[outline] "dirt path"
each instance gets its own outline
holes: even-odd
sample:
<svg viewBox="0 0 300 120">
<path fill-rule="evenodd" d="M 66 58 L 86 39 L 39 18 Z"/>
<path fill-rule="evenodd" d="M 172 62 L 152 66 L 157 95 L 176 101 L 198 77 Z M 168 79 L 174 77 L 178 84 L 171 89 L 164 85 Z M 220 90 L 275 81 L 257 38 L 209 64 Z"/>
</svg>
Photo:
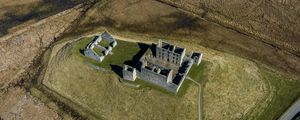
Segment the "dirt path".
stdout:
<svg viewBox="0 0 300 120">
<path fill-rule="evenodd" d="M 86 37 L 90 37 L 98 35 L 98 33 L 94 33 L 92 34 L 81 36 L 75 39 L 66 41 L 61 43 L 54 46 L 53 45 L 51 56 L 50 54 L 50 58 L 51 60 L 53 56 L 64 46 L 68 43 L 71 43 L 79 40 Z"/>
<path fill-rule="evenodd" d="M 143 41 L 129 38 L 127 38 L 115 35 L 112 35 L 114 38 L 119 40 L 131 42 L 141 42 L 150 44 L 153 42 L 149 41 Z"/>
<path fill-rule="evenodd" d="M 186 77 L 188 81 L 189 80 L 196 84 L 197 86 L 198 84 L 198 94 L 199 92 L 198 97 L 198 120 L 202 120 L 202 108 L 201 110 L 202 106 L 202 92 L 201 85 L 197 82 L 188 76 Z"/>
</svg>

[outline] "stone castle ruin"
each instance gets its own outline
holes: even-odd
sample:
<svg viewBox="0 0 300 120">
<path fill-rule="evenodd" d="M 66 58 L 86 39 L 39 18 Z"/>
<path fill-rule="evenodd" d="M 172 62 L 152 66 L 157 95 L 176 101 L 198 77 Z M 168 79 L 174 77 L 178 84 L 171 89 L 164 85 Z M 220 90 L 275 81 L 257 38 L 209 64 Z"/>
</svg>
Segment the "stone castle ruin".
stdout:
<svg viewBox="0 0 300 120">
<path fill-rule="evenodd" d="M 96 36 L 96 38 L 87 45 L 84 51 L 84 55 L 88 57 L 97 61 L 102 62 L 107 54 L 112 54 L 112 49 L 117 45 L 117 41 L 107 32 L 105 32 L 98 36 Z"/>
<path fill-rule="evenodd" d="M 181 86 L 189 71 L 193 64 L 199 65 L 202 58 L 202 54 L 197 52 L 193 52 L 190 56 L 185 56 L 186 49 L 164 42 L 160 40 L 157 45 L 151 47 L 143 54 L 138 63 L 134 66 L 130 66 L 125 64 L 122 71 L 124 80 L 136 81 L 136 78 L 158 85 L 172 92 L 177 93 Z"/>
</svg>

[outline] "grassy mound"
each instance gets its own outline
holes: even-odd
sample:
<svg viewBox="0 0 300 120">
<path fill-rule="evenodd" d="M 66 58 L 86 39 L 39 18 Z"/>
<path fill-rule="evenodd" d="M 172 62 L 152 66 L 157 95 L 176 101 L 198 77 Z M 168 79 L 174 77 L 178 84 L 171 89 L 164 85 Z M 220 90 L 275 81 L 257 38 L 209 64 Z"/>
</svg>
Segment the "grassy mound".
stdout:
<svg viewBox="0 0 300 120">
<path fill-rule="evenodd" d="M 44 85 L 68 99 L 79 105 L 97 117 L 107 119 L 154 119 L 197 119 L 198 116 L 197 111 L 197 85 L 190 85 L 183 96 L 179 97 L 174 95 L 166 94 L 150 87 L 143 87 L 138 89 L 131 87 L 119 82 L 117 75 L 112 72 L 107 72 L 99 71 L 87 65 L 86 62 L 92 63 L 94 65 L 100 66 L 104 68 L 115 70 L 115 66 L 120 67 L 124 62 L 132 60 L 141 48 L 141 46 L 137 43 L 133 43 L 121 41 L 118 41 L 118 45 L 113 49 L 113 54 L 106 57 L 102 63 L 98 63 L 92 59 L 86 58 L 78 51 L 85 46 L 92 38 L 87 38 L 72 44 L 73 47 L 67 47 L 72 50 L 64 50 L 64 54 L 71 55 L 66 59 L 62 59 L 56 60 L 56 57 L 60 57 L 58 53 L 50 62 L 50 65 L 55 67 L 49 67 L 47 74 L 49 75 L 48 79 L 42 81 Z"/>
<path fill-rule="evenodd" d="M 72 55 L 66 62 L 62 62 L 60 66 L 51 68 L 53 72 L 47 72 L 51 76 L 43 82 L 50 88 L 55 91 L 90 110 L 103 117 L 108 118 L 113 114 L 115 119 L 126 116 L 129 119 L 145 119 L 159 114 L 160 117 L 156 116 L 157 119 L 170 119 L 170 114 L 173 119 L 190 119 L 197 118 L 197 86 L 187 79 L 184 84 L 190 87 L 182 87 L 186 89 L 186 93 L 181 97 L 174 96 L 160 91 L 149 84 L 143 86 L 139 89 L 127 86 L 118 82 L 118 78 L 115 74 L 105 73 L 94 69 L 86 65 L 85 61 L 95 65 L 102 66 L 108 69 L 112 69 L 110 63 L 120 67 L 124 61 L 131 60 L 136 53 L 132 52 L 131 57 L 126 56 L 124 48 L 128 49 L 126 45 L 114 50 L 121 50 L 124 59 L 118 62 L 114 61 L 116 52 L 102 63 L 97 63 L 91 59 L 87 59 L 81 55 L 76 53 L 81 48 L 85 46 L 84 42 L 73 46 L 78 50 L 71 52 L 76 54 Z M 193 66 L 189 74 L 191 78 L 201 83 L 206 83 L 203 87 L 203 111 L 204 119 L 275 119 L 279 117 L 300 94 L 299 81 L 277 72 L 273 72 L 251 61 L 228 54 L 201 47 L 197 44 L 174 41 L 182 46 L 195 51 L 200 51 L 205 53 L 201 66 Z M 138 43 L 132 43 L 124 42 L 124 44 L 132 44 L 131 49 L 140 50 Z M 164 103 L 163 108 L 153 104 L 158 104 L 158 101 L 173 101 Z M 124 104 L 129 105 L 133 105 L 130 115 L 126 114 L 130 108 L 124 107 Z M 148 109 L 141 112 L 133 112 L 140 110 L 141 105 Z M 172 113 L 165 112 L 172 108 Z M 200 70 L 209 68 L 208 72 Z M 120 99 L 125 99 L 119 105 Z M 146 99 L 152 99 L 146 102 L 142 100 Z M 119 104 L 116 106 L 112 107 L 111 104 Z M 143 116 L 143 118 L 139 118 L 136 116 Z M 59 62 L 51 62 L 57 64 Z M 141 95 L 144 99 L 140 99 Z M 106 110 L 109 109 L 114 112 Z M 117 45 L 120 45 L 122 41 Z M 80 48 L 78 45 L 82 45 Z M 90 90 L 93 92 L 88 92 Z"/>
</svg>

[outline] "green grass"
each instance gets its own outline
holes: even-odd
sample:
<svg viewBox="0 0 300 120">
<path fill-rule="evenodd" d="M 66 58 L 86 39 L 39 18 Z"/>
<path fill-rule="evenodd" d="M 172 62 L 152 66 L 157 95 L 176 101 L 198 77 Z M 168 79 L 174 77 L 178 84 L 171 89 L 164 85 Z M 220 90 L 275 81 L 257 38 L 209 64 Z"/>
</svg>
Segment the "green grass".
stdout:
<svg viewBox="0 0 300 120">
<path fill-rule="evenodd" d="M 177 96 L 181 97 L 185 94 L 187 94 L 187 91 L 188 89 L 191 85 L 192 83 L 193 85 L 192 81 L 188 80 L 185 79 L 182 84 L 177 94 Z"/>
<path fill-rule="evenodd" d="M 75 44 L 75 48 L 73 52 L 78 54 L 79 58 L 83 61 L 85 61 L 91 63 L 95 65 L 100 66 L 107 69 L 113 69 L 112 66 L 116 66 L 123 67 L 123 64 L 127 61 L 131 61 L 134 55 L 136 55 L 140 50 L 139 45 L 136 43 L 117 40 L 118 44 L 112 51 L 113 53 L 113 55 L 107 55 L 101 63 L 89 58 L 87 59 L 84 55 L 80 54 L 79 55 L 79 50 L 83 50 L 88 43 L 94 38 L 92 37 L 87 37 L 89 38 L 85 38 L 79 41 Z"/>
<path fill-rule="evenodd" d="M 92 49 L 100 56 L 104 56 L 103 51 L 99 48 L 96 47 Z"/>
<path fill-rule="evenodd" d="M 136 54 L 140 51 L 139 45 L 136 43 L 128 42 L 117 40 L 118 44 L 114 49 L 113 47 L 112 53 L 113 51 L 113 55 L 108 55 L 99 65 L 105 68 L 111 68 L 111 65 L 115 65 L 123 67 L 123 64 L 127 61 L 131 61 Z"/>
<path fill-rule="evenodd" d="M 98 44 L 103 47 L 108 48 L 110 46 L 110 42 L 106 40 L 102 39 Z"/>
<path fill-rule="evenodd" d="M 272 71 L 265 69 L 267 68 L 261 68 L 260 71 L 262 75 L 263 75 L 265 80 L 269 81 L 270 84 L 272 88 L 271 88 L 270 92 L 272 92 L 273 96 L 270 102 L 268 103 L 266 108 L 262 108 L 258 106 L 258 107 L 253 110 L 256 111 L 260 111 L 260 113 L 253 119 L 264 120 L 270 120 L 277 119 L 281 116 L 280 115 L 284 113 L 297 98 L 299 98 L 300 94 L 300 80 L 294 80 L 284 75 L 280 75 L 275 72 L 270 72 Z"/>
<path fill-rule="evenodd" d="M 188 74 L 189 78 L 190 77 L 197 82 L 201 84 L 204 84 L 205 81 L 203 80 L 207 79 L 204 77 L 206 77 L 206 73 L 208 73 L 208 66 L 209 62 L 208 61 L 204 61 L 202 60 L 200 64 L 197 66 L 198 65 L 193 65 Z"/>
</svg>

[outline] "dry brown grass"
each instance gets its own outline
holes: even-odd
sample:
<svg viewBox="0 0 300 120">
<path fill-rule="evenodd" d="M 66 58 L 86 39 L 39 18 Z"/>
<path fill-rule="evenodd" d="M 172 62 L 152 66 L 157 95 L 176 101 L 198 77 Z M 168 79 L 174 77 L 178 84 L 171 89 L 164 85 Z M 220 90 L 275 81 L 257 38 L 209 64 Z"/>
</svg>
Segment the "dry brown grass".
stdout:
<svg viewBox="0 0 300 120">
<path fill-rule="evenodd" d="M 16 87 L 17 88 L 12 88 L 8 89 L 8 92 L 4 94 L 0 93 L 0 115 L 2 119 L 7 120 L 23 119 L 24 120 L 33 120 L 50 119 L 54 120 L 59 119 L 63 119 L 56 112 L 50 109 L 43 103 L 39 100 L 32 96 L 28 93 L 26 93 L 24 89 Z"/>
<path fill-rule="evenodd" d="M 204 103 L 205 119 L 238 119 L 245 115 L 249 112 L 262 100 L 264 100 L 268 93 L 266 93 L 267 86 L 263 79 L 262 79 L 257 66 L 252 62 L 229 55 L 220 55 L 208 56 L 213 65 L 210 72 L 209 77 L 204 89 Z"/>
<path fill-rule="evenodd" d="M 0 14 L 1 18 L 4 18 L 8 16 L 5 16 L 5 13 L 10 12 L 8 11 L 19 10 L 18 12 L 22 14 L 22 13 L 26 13 L 31 11 L 30 6 L 34 6 L 36 5 L 41 1 L 39 0 L 27 0 L 17 1 L 5 0 L 1 0 L 0 3 Z M 19 13 L 14 13 L 17 14 Z"/>
<path fill-rule="evenodd" d="M 1 28 L 0 32 L 0 36 L 2 36 L 5 34 L 19 30 L 18 29 L 18 28 L 24 27 L 33 23 L 37 21 L 38 20 L 32 19 L 33 20 L 24 21 L 21 23 L 17 21 L 21 20 L 21 17 L 17 17 L 20 16 L 25 16 L 25 15 L 30 13 L 31 12 L 38 6 L 41 1 L 42 0 L 27 0 L 17 1 L 5 0 L 1 0 L 0 3 L 0 19 L 1 23 L 0 28 Z M 18 27 L 14 25 L 19 25 Z M 38 17 L 37 15 L 36 17 Z"/>
<path fill-rule="evenodd" d="M 40 20 L 47 17 L 67 9 L 83 1 L 84 0 L 62 0 L 64 1 L 56 0 L 49 1 L 41 0 L 1 0 L 0 3 L 0 36 L 3 36 L 9 33 L 12 33 L 17 31 Z"/>
<path fill-rule="evenodd" d="M 209 21 L 202 20 L 192 15 L 175 8 L 159 2 L 150 0 L 138 0 L 134 1 L 120 0 L 114 0 L 105 5 L 96 5 L 87 12 L 86 16 L 81 19 L 80 25 L 70 34 L 75 35 L 91 31 L 103 26 L 115 29 L 119 31 L 126 32 L 144 33 L 146 35 L 151 35 L 169 37 L 178 40 L 186 39 L 186 41 L 200 44 L 207 47 L 236 55 L 245 58 L 255 60 L 273 67 L 279 70 L 297 75 L 300 71 L 300 67 L 296 65 L 300 63 L 299 57 L 281 50 L 279 50 L 273 46 L 261 41 L 261 40 L 221 26 Z M 225 11 L 231 7 L 227 5 L 223 6 Z M 240 14 L 236 10 L 234 14 Z M 269 27 L 261 27 L 264 29 Z M 246 2 L 245 1 L 241 1 L 240 3 Z M 233 5 L 238 7 L 240 5 Z M 235 2 L 239 3 L 238 1 L 232 1 Z M 281 35 L 280 33 L 275 35 Z"/>
</svg>

